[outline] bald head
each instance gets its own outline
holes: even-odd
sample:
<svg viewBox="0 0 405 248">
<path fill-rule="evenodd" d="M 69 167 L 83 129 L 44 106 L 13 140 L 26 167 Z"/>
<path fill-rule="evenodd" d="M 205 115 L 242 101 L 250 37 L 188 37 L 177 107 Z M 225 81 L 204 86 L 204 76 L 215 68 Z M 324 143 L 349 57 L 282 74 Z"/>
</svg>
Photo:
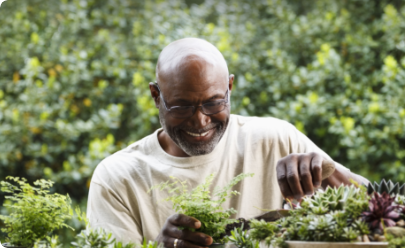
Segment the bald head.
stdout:
<svg viewBox="0 0 405 248">
<path fill-rule="evenodd" d="M 213 77 L 223 78 L 223 82 L 224 84 L 228 83 L 229 71 L 225 59 L 218 49 L 210 43 L 204 40 L 196 38 L 185 38 L 173 42 L 164 48 L 159 57 L 156 69 L 156 77 L 158 82 L 164 87 L 168 84 L 173 84 L 174 82 L 187 84 L 193 82 L 203 83 Z"/>
</svg>

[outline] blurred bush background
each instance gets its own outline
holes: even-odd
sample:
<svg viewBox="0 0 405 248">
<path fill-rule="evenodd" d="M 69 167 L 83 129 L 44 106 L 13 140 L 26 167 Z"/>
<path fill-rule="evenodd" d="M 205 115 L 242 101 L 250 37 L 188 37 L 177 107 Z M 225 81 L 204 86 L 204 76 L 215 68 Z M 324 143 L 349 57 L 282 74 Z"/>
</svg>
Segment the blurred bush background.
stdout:
<svg viewBox="0 0 405 248">
<path fill-rule="evenodd" d="M 403 0 L 313 0 L 309 1 L 291 0 L 181 0 L 159 1 L 123 0 L 8 0 L 0 7 L 0 180 L 9 175 L 26 177 L 31 181 L 38 178 L 47 178 L 56 182 L 55 191 L 68 194 L 84 209 L 90 179 L 95 166 L 108 155 L 151 133 L 159 127 L 158 114 L 149 93 L 148 82 L 155 80 L 155 65 L 161 49 L 174 40 L 186 37 L 200 37 L 214 44 L 223 53 L 236 80 L 231 100 L 233 113 L 254 116 L 274 116 L 291 122 L 337 161 L 372 180 L 388 179 L 405 182 L 405 9 Z"/>
</svg>

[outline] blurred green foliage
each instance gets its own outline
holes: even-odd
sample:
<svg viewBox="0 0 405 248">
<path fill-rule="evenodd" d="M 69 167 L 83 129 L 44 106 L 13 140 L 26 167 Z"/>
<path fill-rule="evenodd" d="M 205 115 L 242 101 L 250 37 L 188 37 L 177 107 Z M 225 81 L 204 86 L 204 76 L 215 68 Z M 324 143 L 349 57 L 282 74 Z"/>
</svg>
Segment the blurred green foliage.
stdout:
<svg viewBox="0 0 405 248">
<path fill-rule="evenodd" d="M 72 198 L 78 201 L 86 198 L 91 175 L 96 165 L 106 156 L 151 133 L 159 127 L 158 114 L 149 93 L 148 82 L 155 80 L 155 65 L 161 49 L 174 40 L 186 37 L 201 37 L 214 44 L 223 53 L 236 80 L 232 96 L 232 113 L 246 115 L 273 116 L 290 121 L 336 160 L 358 173 L 374 180 L 386 178 L 405 182 L 405 8 L 402 0 L 361 0 L 309 1 L 287 0 L 190 1 L 184 0 L 159 1 L 115 0 L 19 0 L 9 0 L 2 4 L 0 14 L 0 178 L 10 175 L 35 179 L 44 177 L 56 181 L 58 193 L 69 193 Z"/>
</svg>

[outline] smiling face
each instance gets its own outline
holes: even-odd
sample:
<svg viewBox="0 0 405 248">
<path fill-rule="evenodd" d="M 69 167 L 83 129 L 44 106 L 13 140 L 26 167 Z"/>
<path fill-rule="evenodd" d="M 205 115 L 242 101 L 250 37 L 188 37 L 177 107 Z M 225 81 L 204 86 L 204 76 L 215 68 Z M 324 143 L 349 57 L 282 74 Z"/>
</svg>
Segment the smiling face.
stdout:
<svg viewBox="0 0 405 248">
<path fill-rule="evenodd" d="M 175 58 L 166 58 L 162 54 L 159 58 L 157 78 L 160 89 L 165 102 L 168 108 L 175 106 L 199 106 L 208 102 L 225 99 L 226 93 L 228 89 L 232 90 L 233 75 L 229 78 L 227 68 L 222 56 L 210 43 L 201 40 L 191 39 L 195 43 L 192 50 L 187 49 L 183 44 L 174 44 L 174 48 L 178 49 L 180 45 L 180 51 L 171 54 L 176 54 Z M 230 114 L 229 103 L 224 110 L 216 114 L 208 116 L 201 112 L 201 107 L 197 108 L 193 116 L 187 118 L 181 119 L 173 117 L 166 109 L 157 89 L 151 84 L 151 92 L 159 109 L 159 114 L 160 122 L 164 130 L 158 138 L 164 150 L 170 154 L 177 156 L 194 156 L 207 154 L 213 151 L 223 135 L 228 125 Z M 168 59 L 169 64 L 163 64 L 164 59 Z M 166 49 L 171 47 L 172 43 L 161 53 L 164 55 Z M 193 45 L 188 38 L 187 45 Z M 213 54 L 211 50 L 216 50 Z M 181 43 L 185 40 L 180 40 Z"/>
</svg>

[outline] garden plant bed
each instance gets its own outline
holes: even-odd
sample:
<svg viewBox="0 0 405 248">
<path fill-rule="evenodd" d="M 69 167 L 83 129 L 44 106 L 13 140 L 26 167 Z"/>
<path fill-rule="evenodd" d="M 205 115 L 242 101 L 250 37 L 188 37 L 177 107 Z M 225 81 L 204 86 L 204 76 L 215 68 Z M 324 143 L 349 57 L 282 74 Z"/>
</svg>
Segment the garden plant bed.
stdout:
<svg viewBox="0 0 405 248">
<path fill-rule="evenodd" d="M 283 248 L 309 248 L 326 247 L 333 248 L 376 247 L 405 248 L 405 198 L 404 194 L 405 185 L 383 180 L 380 184 L 370 184 L 366 187 L 358 185 L 344 186 L 317 191 L 313 196 L 304 197 L 300 203 L 296 205 L 289 203 L 290 210 L 273 210 L 249 221 L 247 229 L 243 230 L 243 224 L 239 227 L 235 227 L 231 234 L 231 240 L 238 248 L 259 248 L 256 242 L 260 242 L 260 247 Z"/>
<path fill-rule="evenodd" d="M 388 242 L 371 242 L 367 243 L 363 242 L 352 243 L 346 242 L 314 242 L 294 241 L 287 241 L 288 248 L 358 248 L 356 247 L 363 248 L 387 248 L 388 246 Z"/>
</svg>

